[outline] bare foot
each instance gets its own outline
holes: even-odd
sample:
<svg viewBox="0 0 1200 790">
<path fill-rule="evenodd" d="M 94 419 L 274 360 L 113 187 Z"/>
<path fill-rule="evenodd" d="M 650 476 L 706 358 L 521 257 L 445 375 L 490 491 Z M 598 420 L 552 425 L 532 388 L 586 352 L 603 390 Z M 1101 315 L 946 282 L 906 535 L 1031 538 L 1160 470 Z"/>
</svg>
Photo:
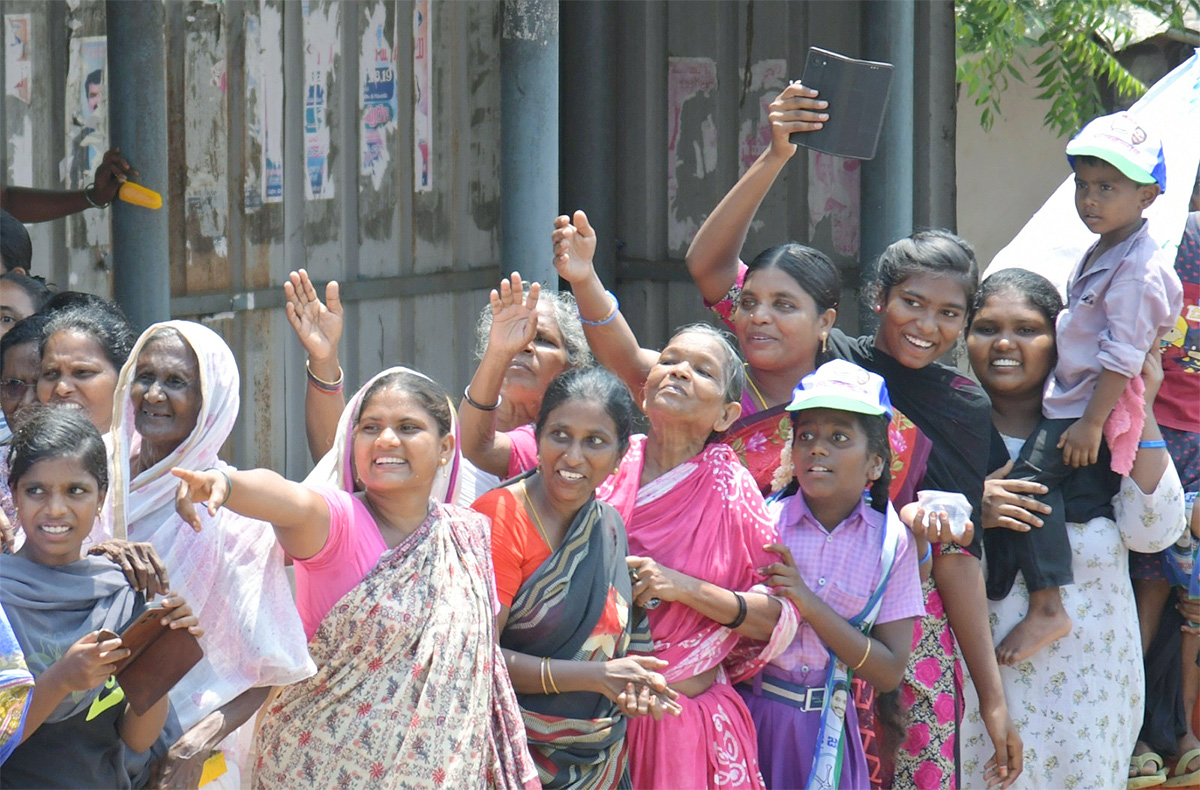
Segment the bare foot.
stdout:
<svg viewBox="0 0 1200 790">
<path fill-rule="evenodd" d="M 1026 616 L 1000 643 L 996 649 L 997 662 L 1001 665 L 1012 666 L 1026 659 L 1045 647 L 1070 633 L 1072 626 L 1070 616 L 1060 606 L 1056 612 L 1048 612 L 1043 609 L 1031 609 Z"/>
</svg>

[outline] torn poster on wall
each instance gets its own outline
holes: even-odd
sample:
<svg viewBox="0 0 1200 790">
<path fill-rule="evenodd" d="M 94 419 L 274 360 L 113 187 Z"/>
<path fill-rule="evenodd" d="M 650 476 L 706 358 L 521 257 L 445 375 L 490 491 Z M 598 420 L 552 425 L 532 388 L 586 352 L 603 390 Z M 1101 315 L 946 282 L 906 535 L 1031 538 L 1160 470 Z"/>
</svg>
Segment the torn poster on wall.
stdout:
<svg viewBox="0 0 1200 790">
<path fill-rule="evenodd" d="M 6 95 L 15 97 L 26 104 L 30 104 L 31 100 L 32 55 L 31 32 L 31 17 L 27 14 L 12 14 L 4 16 L 5 54 L 5 91 Z"/>
<path fill-rule="evenodd" d="M 712 113 L 712 95 L 718 86 L 715 62 L 709 58 L 671 57 L 668 68 L 668 142 L 667 161 L 668 175 L 667 196 L 669 249 L 681 251 L 689 242 L 699 227 L 697 219 L 702 209 L 693 214 L 676 202 L 679 195 L 704 195 L 703 190 L 697 189 L 697 182 L 716 169 L 717 157 L 717 135 Z M 681 144 L 681 136 L 686 133 L 689 139 Z M 702 94 L 706 101 L 694 101 Z M 680 188 L 680 180 L 685 181 L 684 188 Z"/>
<path fill-rule="evenodd" d="M 278 7 L 259 0 L 257 16 L 251 13 L 246 14 L 246 70 L 247 122 L 249 131 L 259 146 L 260 174 L 248 172 L 246 178 L 246 210 L 256 210 L 261 204 L 283 202 L 283 165 L 282 122 L 283 116 L 282 15 Z"/>
<path fill-rule="evenodd" d="M 335 54 L 340 36 L 337 3 L 332 3 L 324 8 L 305 0 L 302 7 L 305 48 L 305 146 L 307 177 L 305 183 L 305 193 L 308 200 L 333 199 L 335 191 L 329 165 L 331 134 L 328 119 L 329 86 L 333 76 Z"/>
<path fill-rule="evenodd" d="M 70 189 L 80 189 L 89 182 L 107 147 L 107 126 L 106 37 L 98 36 L 71 40 L 69 73 L 66 94 L 66 105 L 69 122 L 65 180 Z"/>
<path fill-rule="evenodd" d="M 367 12 L 367 20 L 363 34 L 360 56 L 360 69 L 363 76 L 361 90 L 360 175 L 370 175 L 374 189 L 379 189 L 385 176 L 390 159 L 387 141 L 390 134 L 398 127 L 397 83 L 394 51 L 385 28 L 387 14 L 383 3 L 379 2 Z"/>
<path fill-rule="evenodd" d="M 108 146 L 107 89 L 107 42 L 104 36 L 70 38 L 67 84 L 65 94 L 65 108 L 68 121 L 66 132 L 66 155 L 60 164 L 60 177 L 68 189 L 82 189 L 90 182 Z M 82 212 L 78 221 L 68 223 L 69 245 L 74 248 L 89 247 L 108 243 L 108 217 L 106 212 Z M 84 236 L 81 240 L 76 234 L 81 222 L 84 230 Z"/>
<path fill-rule="evenodd" d="M 432 190 L 431 155 L 430 149 L 432 130 L 431 92 L 430 4 L 429 0 L 415 0 L 413 12 L 413 52 L 414 98 L 413 138 L 414 191 L 425 192 Z"/>
</svg>

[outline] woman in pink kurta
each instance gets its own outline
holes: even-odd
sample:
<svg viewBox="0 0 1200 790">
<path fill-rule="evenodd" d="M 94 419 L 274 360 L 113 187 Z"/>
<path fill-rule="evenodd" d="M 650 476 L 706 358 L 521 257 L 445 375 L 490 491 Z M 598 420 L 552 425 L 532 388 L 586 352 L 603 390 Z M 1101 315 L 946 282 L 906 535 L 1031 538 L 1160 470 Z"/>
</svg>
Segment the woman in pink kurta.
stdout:
<svg viewBox="0 0 1200 790">
<path fill-rule="evenodd" d="M 727 445 L 707 443 L 711 435 L 728 427 L 740 413 L 742 371 L 739 358 L 725 338 L 706 324 L 678 331 L 646 378 L 643 406 L 652 428 L 647 437 L 634 437 L 621 469 L 641 472 L 613 475 L 597 493 L 620 509 L 633 506 L 627 526 L 635 603 L 648 609 L 655 655 L 670 662 L 663 675 L 680 694 L 682 716 L 631 720 L 627 736 L 632 784 L 639 788 L 762 788 L 755 733 L 747 708 L 730 684 L 752 676 L 791 642 L 798 624 L 794 607 L 766 594 L 759 569 L 775 560 L 763 547 L 778 538 L 754 479 Z"/>
</svg>

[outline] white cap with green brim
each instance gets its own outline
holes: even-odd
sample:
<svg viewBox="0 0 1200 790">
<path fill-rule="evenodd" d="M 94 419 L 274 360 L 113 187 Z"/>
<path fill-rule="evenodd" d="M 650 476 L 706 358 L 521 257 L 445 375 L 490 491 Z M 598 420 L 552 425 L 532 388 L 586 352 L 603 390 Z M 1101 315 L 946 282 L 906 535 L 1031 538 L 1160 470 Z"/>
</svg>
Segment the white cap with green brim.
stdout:
<svg viewBox="0 0 1200 790">
<path fill-rule="evenodd" d="M 785 408 L 790 411 L 826 408 L 875 416 L 883 415 L 891 418 L 893 411 L 886 384 L 882 377 L 845 360 L 833 360 L 822 365 L 813 372 L 804 377 L 793 393 L 792 402 Z"/>
<path fill-rule="evenodd" d="M 1163 193 L 1166 188 L 1166 167 L 1160 138 L 1147 129 L 1143 123 L 1125 111 L 1094 119 L 1086 125 L 1080 133 L 1067 144 L 1066 153 L 1071 166 L 1075 168 L 1075 156 L 1092 156 L 1109 163 L 1134 182 L 1141 184 L 1158 184 Z"/>
</svg>

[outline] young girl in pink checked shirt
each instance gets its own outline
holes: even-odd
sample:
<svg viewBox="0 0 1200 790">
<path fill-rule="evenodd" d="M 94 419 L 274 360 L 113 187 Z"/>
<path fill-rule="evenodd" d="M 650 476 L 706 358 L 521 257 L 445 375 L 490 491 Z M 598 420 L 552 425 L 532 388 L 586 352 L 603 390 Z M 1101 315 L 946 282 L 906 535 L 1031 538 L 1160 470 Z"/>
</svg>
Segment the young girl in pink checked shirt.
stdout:
<svg viewBox="0 0 1200 790">
<path fill-rule="evenodd" d="M 883 378 L 849 362 L 834 359 L 802 379 L 788 408 L 793 422 L 792 482 L 773 503 L 782 544 L 766 547 L 782 558 L 761 570 L 775 595 L 788 597 L 803 617 L 794 642 L 758 676 L 737 688 L 747 703 L 758 733 L 760 767 L 768 788 L 861 788 L 870 784 L 855 708 L 847 703 L 848 680 L 855 673 L 884 693 L 899 687 L 912 645 L 914 621 L 925 613 L 913 540 L 888 502 L 890 452 L 886 428 L 893 412 Z"/>
</svg>

